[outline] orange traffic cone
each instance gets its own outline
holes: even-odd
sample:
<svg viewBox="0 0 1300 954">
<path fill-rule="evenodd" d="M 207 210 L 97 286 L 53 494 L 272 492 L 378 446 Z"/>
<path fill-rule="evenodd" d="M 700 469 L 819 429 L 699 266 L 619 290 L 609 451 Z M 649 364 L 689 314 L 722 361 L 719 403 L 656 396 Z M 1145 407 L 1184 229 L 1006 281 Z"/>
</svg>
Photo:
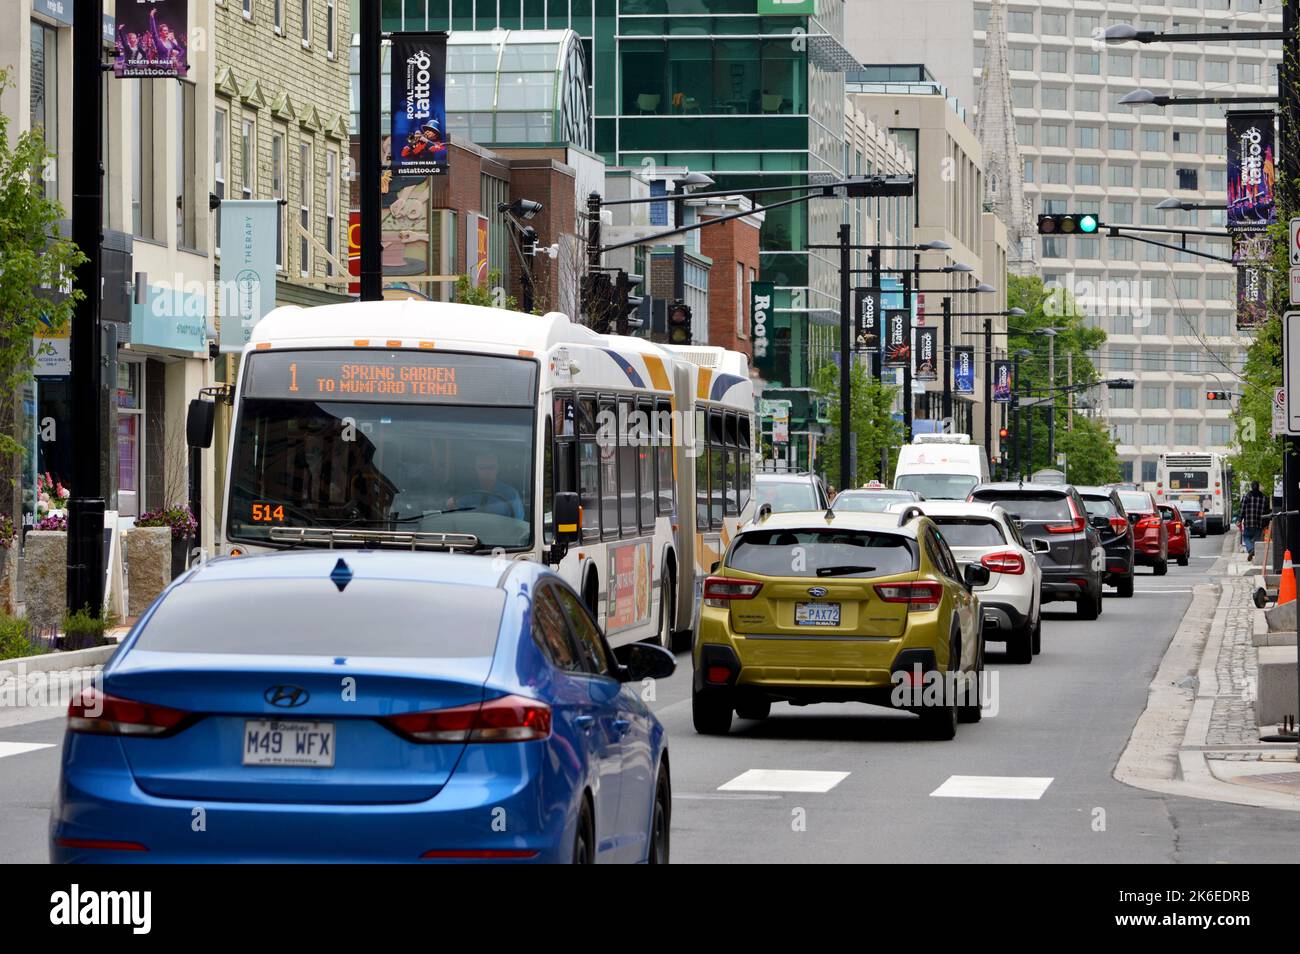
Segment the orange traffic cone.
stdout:
<svg viewBox="0 0 1300 954">
<path fill-rule="evenodd" d="M 1284 553 L 1283 563 L 1279 586 L 1279 592 L 1276 605 L 1281 605 L 1295 600 L 1297 595 L 1295 574 L 1292 562 L 1291 552 L 1287 549 Z"/>
</svg>

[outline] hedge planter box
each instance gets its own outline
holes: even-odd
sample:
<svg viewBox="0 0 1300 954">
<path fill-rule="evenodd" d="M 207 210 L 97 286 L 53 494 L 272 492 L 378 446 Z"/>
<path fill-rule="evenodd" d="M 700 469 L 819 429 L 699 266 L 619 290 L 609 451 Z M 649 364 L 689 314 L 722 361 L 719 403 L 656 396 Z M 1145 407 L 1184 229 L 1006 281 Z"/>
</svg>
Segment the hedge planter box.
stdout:
<svg viewBox="0 0 1300 954">
<path fill-rule="evenodd" d="M 128 615 L 132 617 L 141 615 L 172 580 L 172 533 L 169 527 L 134 527 L 124 535 L 127 570 Z"/>
<path fill-rule="evenodd" d="M 24 589 L 26 606 L 26 617 L 31 625 L 38 629 L 56 628 L 61 625 L 66 608 L 67 544 L 67 533 L 63 531 L 31 530 L 26 534 L 25 545 Z"/>
</svg>

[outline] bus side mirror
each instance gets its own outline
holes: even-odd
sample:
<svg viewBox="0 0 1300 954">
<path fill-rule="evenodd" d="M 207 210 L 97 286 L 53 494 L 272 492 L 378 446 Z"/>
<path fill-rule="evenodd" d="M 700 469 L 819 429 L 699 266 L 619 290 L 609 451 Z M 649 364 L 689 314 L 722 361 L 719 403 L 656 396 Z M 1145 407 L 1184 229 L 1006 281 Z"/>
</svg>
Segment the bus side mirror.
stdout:
<svg viewBox="0 0 1300 954">
<path fill-rule="evenodd" d="M 553 514 L 556 541 L 565 544 L 579 541 L 581 536 L 581 510 L 579 504 L 579 495 L 575 492 L 557 492 L 554 497 Z"/>
<path fill-rule="evenodd" d="M 210 448 L 213 440 L 215 421 L 215 402 L 198 398 L 191 401 L 188 408 L 186 427 L 187 443 L 190 448 Z"/>
</svg>

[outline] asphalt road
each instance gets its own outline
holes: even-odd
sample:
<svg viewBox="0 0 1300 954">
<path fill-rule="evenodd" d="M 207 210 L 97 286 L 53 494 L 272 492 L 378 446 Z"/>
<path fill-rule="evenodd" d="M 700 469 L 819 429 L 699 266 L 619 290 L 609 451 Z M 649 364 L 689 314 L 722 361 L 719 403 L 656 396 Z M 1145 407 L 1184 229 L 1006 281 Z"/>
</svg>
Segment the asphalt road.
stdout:
<svg viewBox="0 0 1300 954">
<path fill-rule="evenodd" d="M 1196 541 L 1191 565 L 1158 578 L 1142 570 L 1134 599 L 1106 598 L 1100 621 L 1078 623 L 1068 611 L 1045 614 L 1042 654 L 1029 666 L 1007 664 L 997 643 L 990 644 L 986 666 L 996 675 L 998 711 L 975 725 L 962 725 L 951 743 L 922 740 L 914 717 L 856 703 L 797 708 L 778 704 L 765 722 L 736 722 L 728 738 L 698 737 L 690 726 L 690 657 L 681 655 L 677 675 L 658 684 L 654 706 L 669 733 L 674 796 L 672 856 L 675 862 L 937 862 L 1293 862 L 1300 852 L 1300 829 L 1293 814 L 1160 795 L 1128 787 L 1112 779 L 1112 770 L 1144 705 L 1147 687 L 1190 601 L 1192 585 L 1206 581 L 1224 537 Z M 44 862 L 48 807 L 55 786 L 63 726 L 61 717 L 23 724 L 0 724 L 0 862 Z M 993 777 L 989 782 L 963 782 L 962 777 Z"/>
</svg>

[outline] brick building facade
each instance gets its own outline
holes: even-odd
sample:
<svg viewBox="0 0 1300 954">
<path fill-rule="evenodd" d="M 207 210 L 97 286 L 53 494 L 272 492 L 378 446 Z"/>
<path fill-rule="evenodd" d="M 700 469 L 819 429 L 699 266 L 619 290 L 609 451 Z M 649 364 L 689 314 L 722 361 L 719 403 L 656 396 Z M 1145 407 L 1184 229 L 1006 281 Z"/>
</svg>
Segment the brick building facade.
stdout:
<svg viewBox="0 0 1300 954">
<path fill-rule="evenodd" d="M 709 312 L 708 317 L 708 344 L 752 355 L 749 308 L 751 284 L 759 275 L 760 232 L 764 213 L 758 213 L 705 227 L 699 231 L 702 253 L 712 260 L 708 283 Z M 748 199 L 713 200 L 698 210 L 702 219 L 715 218 L 752 207 Z"/>
</svg>

